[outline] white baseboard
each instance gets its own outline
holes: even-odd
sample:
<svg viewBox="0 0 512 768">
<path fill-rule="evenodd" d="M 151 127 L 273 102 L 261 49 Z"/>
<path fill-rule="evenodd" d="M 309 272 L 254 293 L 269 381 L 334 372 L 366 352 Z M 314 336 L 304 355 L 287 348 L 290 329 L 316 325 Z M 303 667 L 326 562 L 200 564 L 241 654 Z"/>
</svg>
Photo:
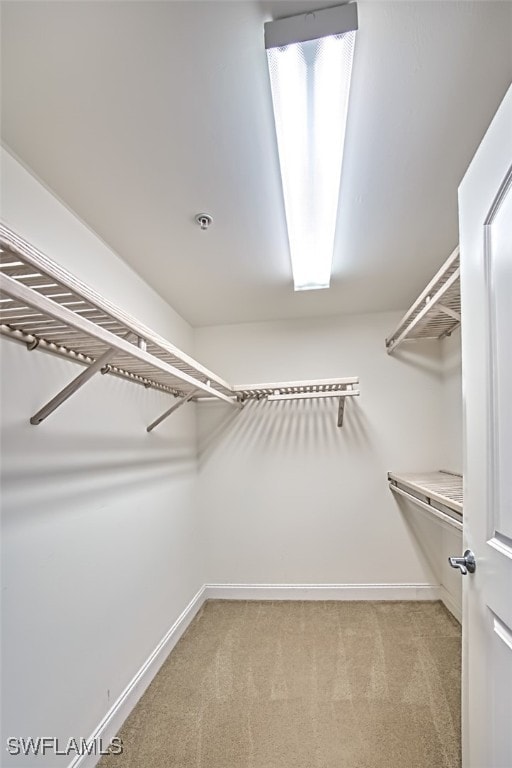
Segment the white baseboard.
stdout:
<svg viewBox="0 0 512 768">
<path fill-rule="evenodd" d="M 206 591 L 203 585 L 150 655 L 129 683 L 91 735 L 89 741 L 101 739 L 105 749 L 111 740 L 119 731 L 122 725 L 154 678 L 165 660 L 185 631 L 204 603 L 206 598 Z M 77 757 L 69 764 L 68 768 L 95 768 L 101 756 L 96 755 L 83 755 Z"/>
<path fill-rule="evenodd" d="M 105 747 L 119 731 L 122 725 L 139 700 L 182 635 L 207 599 L 259 600 L 436 600 L 441 598 L 450 610 L 454 612 L 447 602 L 449 596 L 445 589 L 434 584 L 418 584 L 205 584 L 197 593 L 129 683 L 91 735 L 89 741 L 101 739 Z M 67 768 L 95 768 L 100 758 L 96 755 L 82 755 L 73 759 Z"/>
<path fill-rule="evenodd" d="M 440 599 L 440 589 L 439 585 L 423 584 L 206 584 L 205 589 L 207 599 L 258 600 L 435 600 Z"/>
<path fill-rule="evenodd" d="M 462 607 L 457 603 L 453 597 L 444 586 L 440 586 L 440 598 L 445 606 L 452 614 L 457 620 L 462 625 Z"/>
</svg>

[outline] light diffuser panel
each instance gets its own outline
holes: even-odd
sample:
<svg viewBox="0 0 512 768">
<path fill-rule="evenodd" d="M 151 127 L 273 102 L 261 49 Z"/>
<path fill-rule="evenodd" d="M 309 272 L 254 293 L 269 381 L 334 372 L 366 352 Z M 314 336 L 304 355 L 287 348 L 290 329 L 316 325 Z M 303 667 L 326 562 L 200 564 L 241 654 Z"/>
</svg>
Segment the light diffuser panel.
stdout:
<svg viewBox="0 0 512 768">
<path fill-rule="evenodd" d="M 278 148 L 289 243 L 295 291 L 329 287 L 332 263 L 343 155 L 355 37 L 355 30 L 344 33 L 267 49 Z"/>
</svg>

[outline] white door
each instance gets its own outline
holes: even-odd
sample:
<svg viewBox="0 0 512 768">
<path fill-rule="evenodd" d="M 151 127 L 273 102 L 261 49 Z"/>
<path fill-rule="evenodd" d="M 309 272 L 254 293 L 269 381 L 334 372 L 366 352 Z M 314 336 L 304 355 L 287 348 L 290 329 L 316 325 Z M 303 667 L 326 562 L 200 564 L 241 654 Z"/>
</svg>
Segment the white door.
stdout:
<svg viewBox="0 0 512 768">
<path fill-rule="evenodd" d="M 465 440 L 464 483 L 464 549 L 473 550 L 476 560 L 476 571 L 463 577 L 463 675 L 462 728 L 464 768 L 512 768 L 512 86 L 490 126 L 459 188 L 462 308 L 463 387 Z"/>
</svg>

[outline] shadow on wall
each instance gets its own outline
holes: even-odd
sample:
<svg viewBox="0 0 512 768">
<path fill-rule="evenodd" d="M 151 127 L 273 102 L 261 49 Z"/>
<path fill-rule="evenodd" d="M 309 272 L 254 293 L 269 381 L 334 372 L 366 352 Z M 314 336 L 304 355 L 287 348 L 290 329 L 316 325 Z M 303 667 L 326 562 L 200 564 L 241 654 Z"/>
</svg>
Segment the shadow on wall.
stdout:
<svg viewBox="0 0 512 768">
<path fill-rule="evenodd" d="M 416 341 L 411 341 L 400 347 L 393 352 L 391 356 L 401 363 L 430 375 L 437 379 L 441 377 L 443 373 L 441 363 L 440 348 L 433 357 L 431 347 L 425 344 L 425 340 L 420 339 Z"/>
<path fill-rule="evenodd" d="M 426 570 L 431 572 L 433 579 L 433 583 L 440 584 L 441 580 L 440 576 L 441 564 L 440 558 L 442 529 L 435 519 L 427 517 L 405 498 L 397 496 L 390 491 L 399 509 L 406 526 L 411 535 L 410 540 L 414 547 L 416 555 Z"/>
<path fill-rule="evenodd" d="M 67 505 L 70 509 L 80 503 L 100 501 L 116 492 L 126 496 L 132 487 L 140 491 L 147 487 L 196 474 L 194 444 L 189 441 L 143 434 L 140 438 L 120 435 L 60 434 L 47 430 L 39 450 L 35 447 L 28 456 L 23 442 L 18 443 L 19 425 L 13 424 L 3 430 L 2 441 L 5 451 L 1 472 L 3 517 L 5 523 L 22 515 L 25 519 L 31 514 L 41 515 L 45 509 L 53 513 L 56 506 Z"/>
<path fill-rule="evenodd" d="M 213 403 L 201 405 L 199 415 L 198 456 L 200 466 L 204 466 L 218 447 L 229 441 L 231 450 L 238 455 L 255 451 L 276 451 L 278 455 L 299 448 L 315 453 L 319 450 L 334 450 L 346 444 L 369 451 L 373 450 L 371 428 L 363 410 L 355 398 L 347 398 L 343 427 L 337 428 L 338 399 L 323 399 L 279 401 L 269 402 L 265 400 L 249 401 L 241 411 L 227 410 L 222 404 Z"/>
<path fill-rule="evenodd" d="M 450 378 L 454 376 L 462 377 L 462 351 L 461 332 L 459 328 L 450 335 L 444 338 L 442 343 L 443 361 L 443 374 L 445 378 Z"/>
<path fill-rule="evenodd" d="M 30 425 L 29 417 L 82 370 L 81 366 L 51 356 L 28 353 L 22 346 L 6 341 L 1 344 L 2 362 L 2 461 L 1 468 L 3 521 L 8 523 L 46 514 L 63 514 L 79 507 L 102 508 L 117 495 L 129 507 L 131 494 L 150 492 L 156 486 L 169 485 L 196 474 L 195 420 L 192 414 L 178 414 L 175 420 L 148 434 L 145 427 L 174 401 L 169 396 L 110 377 L 97 376 L 38 427 Z"/>
</svg>

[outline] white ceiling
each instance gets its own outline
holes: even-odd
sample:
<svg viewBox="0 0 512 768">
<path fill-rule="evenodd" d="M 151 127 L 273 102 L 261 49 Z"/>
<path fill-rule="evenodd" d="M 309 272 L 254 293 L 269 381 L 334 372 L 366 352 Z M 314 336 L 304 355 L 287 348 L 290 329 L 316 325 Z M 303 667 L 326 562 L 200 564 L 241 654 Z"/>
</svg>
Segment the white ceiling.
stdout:
<svg viewBox="0 0 512 768">
<path fill-rule="evenodd" d="M 2 141 L 42 180 L 194 326 L 349 312 L 404 309 L 457 243 L 457 186 L 512 77 L 512 3 L 504 2 L 359 2 L 359 18 L 332 283 L 329 290 L 295 293 L 293 289 L 263 38 L 264 20 L 337 3 L 292 0 L 216 2 L 2 2 Z M 215 224 L 202 233 L 192 219 L 198 211 L 211 212 Z"/>
</svg>

